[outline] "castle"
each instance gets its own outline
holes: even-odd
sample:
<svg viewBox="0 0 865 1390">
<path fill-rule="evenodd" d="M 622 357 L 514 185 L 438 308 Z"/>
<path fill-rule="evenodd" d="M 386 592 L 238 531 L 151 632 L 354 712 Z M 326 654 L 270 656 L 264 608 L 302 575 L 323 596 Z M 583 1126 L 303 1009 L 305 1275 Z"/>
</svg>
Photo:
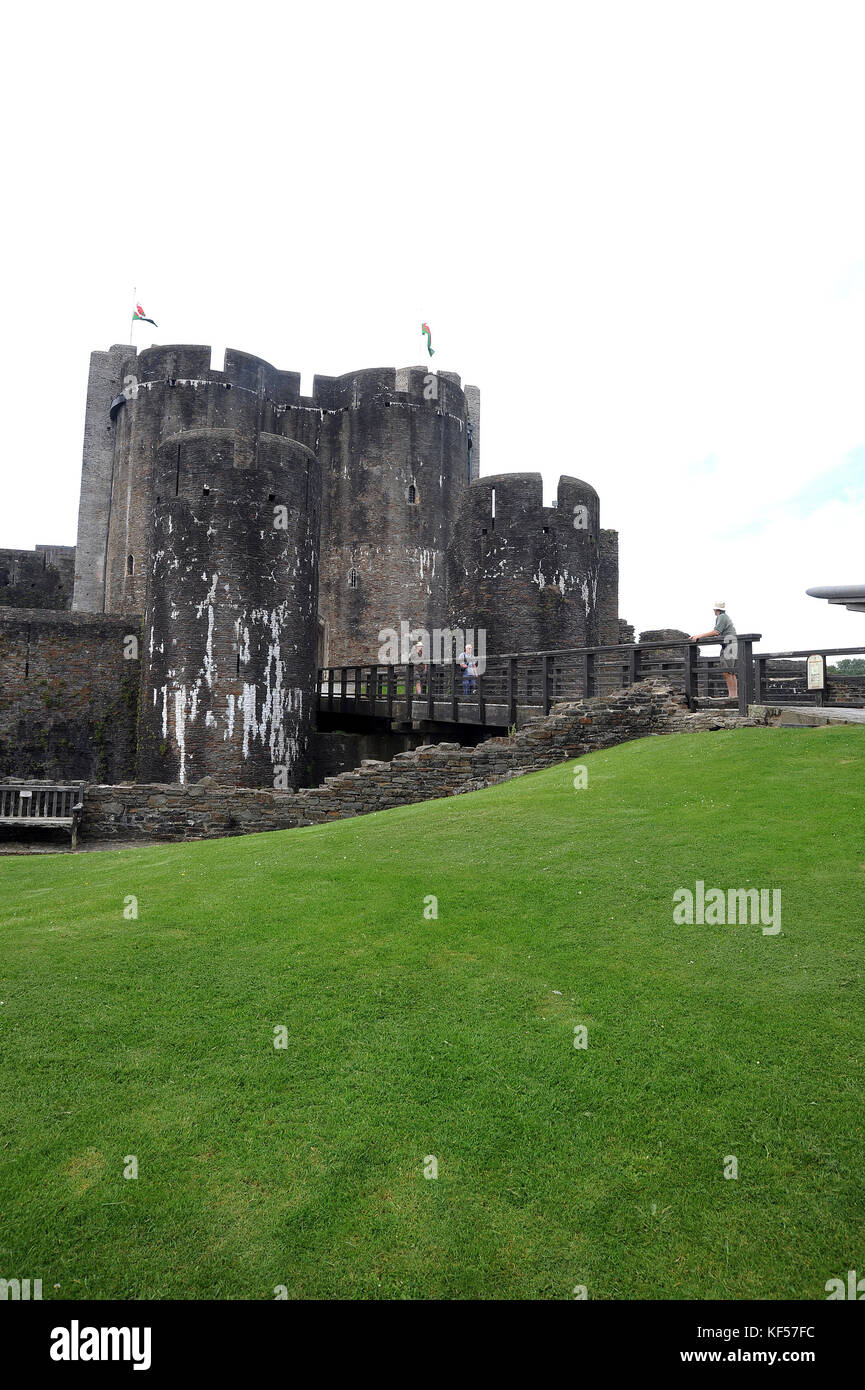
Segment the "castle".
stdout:
<svg viewBox="0 0 865 1390">
<path fill-rule="evenodd" d="M 87 715 L 65 675 L 82 677 L 93 708 L 101 712 L 102 768 L 83 768 L 87 738 L 76 725 L 72 753 L 62 758 L 53 722 L 41 742 L 55 751 L 40 766 L 110 781 L 195 782 L 205 776 L 236 786 L 271 787 L 280 768 L 289 787 L 301 780 L 314 719 L 317 667 L 378 663 L 383 632 L 401 628 L 483 630 L 489 654 L 619 643 L 617 534 L 600 528 L 598 495 L 588 483 L 562 476 L 555 506 L 544 507 L 539 472 L 480 476 L 480 391 L 453 374 L 420 368 L 360 370 L 339 377 L 315 376 L 311 396 L 300 395 L 300 373 L 280 371 L 260 359 L 229 349 L 221 371 L 212 369 L 209 346 L 114 347 L 91 354 L 74 579 L 69 595 L 70 547 L 0 554 L 0 649 L 7 670 L 0 696 L 0 775 L 22 772 L 22 757 L 11 754 L 16 715 L 24 745 L 33 744 L 37 704 L 20 688 L 38 668 L 44 688 L 60 687 L 62 710 Z M 27 603 L 26 571 L 40 562 L 52 608 Z"/>
</svg>

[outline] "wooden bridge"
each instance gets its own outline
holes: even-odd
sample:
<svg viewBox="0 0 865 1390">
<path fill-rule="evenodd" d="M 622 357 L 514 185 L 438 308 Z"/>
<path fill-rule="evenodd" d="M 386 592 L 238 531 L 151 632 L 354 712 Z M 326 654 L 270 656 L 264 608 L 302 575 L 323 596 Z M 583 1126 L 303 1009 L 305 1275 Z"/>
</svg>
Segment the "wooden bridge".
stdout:
<svg viewBox="0 0 865 1390">
<path fill-rule="evenodd" d="M 668 639 L 655 642 L 543 652 L 507 654 L 487 658 L 477 679 L 468 681 L 458 662 L 326 667 L 318 673 L 318 712 L 334 716 L 348 715 L 400 725 L 478 725 L 501 729 L 519 727 L 548 713 L 554 703 L 614 693 L 645 678 L 662 677 L 685 691 L 692 709 L 728 697 L 719 655 L 702 656 L 699 643 Z M 806 661 L 814 652 L 753 653 L 761 634 L 750 633 L 737 636 L 738 711 L 745 715 L 750 704 L 820 705 L 832 708 L 865 706 L 865 677 L 828 676 L 821 691 L 807 690 Z M 822 649 L 826 669 L 829 657 L 861 655 L 865 648 Z M 720 647 L 718 639 L 701 644 Z"/>
<path fill-rule="evenodd" d="M 726 686 L 720 674 L 720 657 L 702 657 L 697 643 L 669 640 L 656 642 L 531 653 L 506 654 L 487 658 L 477 679 L 468 681 L 457 661 L 392 665 L 352 665 L 322 668 L 318 677 L 318 709 L 321 714 L 360 716 L 400 724 L 482 725 L 500 728 L 518 727 L 549 712 L 554 703 L 616 692 L 641 680 L 657 675 L 683 687 L 694 707 L 699 697 L 727 696 Z M 753 644 L 760 634 L 738 636 L 739 671 L 751 671 L 750 695 L 740 694 L 740 708 L 744 699 L 753 700 Z"/>
</svg>

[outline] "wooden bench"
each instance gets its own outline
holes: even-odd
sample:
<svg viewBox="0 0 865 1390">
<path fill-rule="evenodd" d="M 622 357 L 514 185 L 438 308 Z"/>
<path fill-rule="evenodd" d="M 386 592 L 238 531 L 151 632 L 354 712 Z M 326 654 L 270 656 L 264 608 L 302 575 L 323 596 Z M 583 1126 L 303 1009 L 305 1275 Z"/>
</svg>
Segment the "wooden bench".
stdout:
<svg viewBox="0 0 865 1390">
<path fill-rule="evenodd" d="M 59 784 L 45 781 L 0 782 L 0 824 L 29 829 L 58 827 L 70 829 L 71 835 L 71 850 L 76 850 L 79 820 L 83 810 L 84 782 Z"/>
</svg>

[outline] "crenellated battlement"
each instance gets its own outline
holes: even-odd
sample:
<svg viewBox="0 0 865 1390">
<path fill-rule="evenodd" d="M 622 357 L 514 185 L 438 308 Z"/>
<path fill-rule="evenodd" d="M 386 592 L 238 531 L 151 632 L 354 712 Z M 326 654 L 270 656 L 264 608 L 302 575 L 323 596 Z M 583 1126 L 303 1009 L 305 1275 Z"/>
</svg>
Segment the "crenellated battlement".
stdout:
<svg viewBox="0 0 865 1390">
<path fill-rule="evenodd" d="M 462 514 L 457 518 L 448 554 L 451 619 L 459 626 L 484 628 L 489 651 L 541 651 L 569 645 L 575 647 L 596 644 L 599 627 L 598 585 L 601 562 L 598 495 L 594 488 L 582 479 L 560 476 L 555 506 L 544 507 L 542 474 L 531 472 L 491 475 L 471 482 Z"/>
<path fill-rule="evenodd" d="M 468 415 L 467 392 L 477 393 L 477 387 L 462 388 L 458 373 L 436 372 L 425 366 L 361 369 L 337 376 L 315 375 L 312 396 L 301 396 L 301 373 L 281 370 L 265 360 L 234 349 L 226 349 L 222 370 L 211 369 L 212 349 L 205 345 L 157 345 L 139 352 L 129 347 L 122 375 L 134 375 L 140 389 L 154 385 L 208 387 L 246 391 L 264 398 L 281 411 L 286 407 L 314 409 L 324 412 L 361 409 L 367 407 L 418 406 L 465 421 Z"/>
<path fill-rule="evenodd" d="M 597 539 L 599 531 L 599 498 L 595 489 L 583 480 L 565 475 L 559 477 L 556 506 L 543 506 L 543 476 L 536 472 L 514 472 L 473 479 L 468 490 L 465 508 L 478 528 L 499 531 L 512 525 L 524 528 L 529 525 L 556 532 L 574 530 Z M 583 508 L 579 526 L 574 526 L 578 508 Z"/>
</svg>

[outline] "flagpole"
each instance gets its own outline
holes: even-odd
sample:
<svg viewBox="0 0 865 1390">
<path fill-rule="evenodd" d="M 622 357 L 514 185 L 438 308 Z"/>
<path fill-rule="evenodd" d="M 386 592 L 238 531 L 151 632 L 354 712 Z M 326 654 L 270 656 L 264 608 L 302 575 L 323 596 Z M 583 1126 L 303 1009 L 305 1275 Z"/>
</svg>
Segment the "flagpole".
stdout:
<svg viewBox="0 0 865 1390">
<path fill-rule="evenodd" d="M 137 287 L 134 287 L 133 292 L 133 310 L 130 319 L 129 342 L 130 347 L 132 345 L 133 337 L 134 314 L 135 310 L 134 308 L 136 301 L 137 291 Z"/>
</svg>

